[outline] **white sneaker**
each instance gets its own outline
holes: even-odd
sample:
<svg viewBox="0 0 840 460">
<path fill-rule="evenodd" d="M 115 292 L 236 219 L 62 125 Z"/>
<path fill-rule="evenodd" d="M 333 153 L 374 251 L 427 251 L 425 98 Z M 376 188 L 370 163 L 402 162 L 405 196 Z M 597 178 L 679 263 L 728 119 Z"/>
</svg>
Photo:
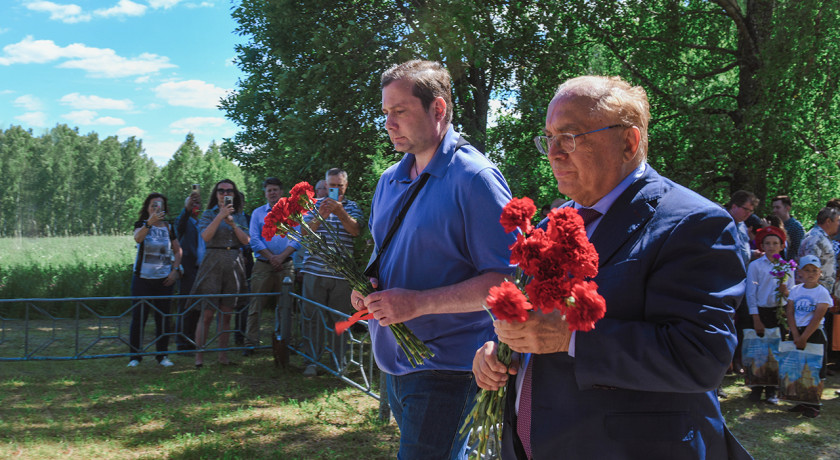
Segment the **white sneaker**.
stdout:
<svg viewBox="0 0 840 460">
<path fill-rule="evenodd" d="M 308 377 L 313 377 L 317 376 L 317 366 L 313 364 L 309 364 L 305 369 L 303 373 L 303 376 Z"/>
<path fill-rule="evenodd" d="M 166 367 L 170 367 L 174 365 L 174 363 L 170 360 L 167 358 L 163 358 L 159 363 L 161 366 Z"/>
<path fill-rule="evenodd" d="M 127 367 L 136 367 L 138 366 L 140 362 L 137 360 L 132 360 L 128 363 Z"/>
</svg>

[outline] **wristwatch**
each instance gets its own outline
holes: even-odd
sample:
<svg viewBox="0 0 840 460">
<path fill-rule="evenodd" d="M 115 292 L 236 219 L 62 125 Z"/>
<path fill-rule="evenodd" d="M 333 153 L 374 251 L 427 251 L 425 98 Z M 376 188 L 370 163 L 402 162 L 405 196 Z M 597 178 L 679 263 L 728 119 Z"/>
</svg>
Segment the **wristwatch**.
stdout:
<svg viewBox="0 0 840 460">
<path fill-rule="evenodd" d="M 173 270 L 177 270 L 178 271 L 182 274 L 184 273 L 184 269 L 182 265 L 179 264 L 178 266 L 173 268 Z"/>
<path fill-rule="evenodd" d="M 144 220 L 144 224 L 145 228 L 150 229 L 153 227 L 147 223 L 149 222 L 145 221 Z"/>
</svg>

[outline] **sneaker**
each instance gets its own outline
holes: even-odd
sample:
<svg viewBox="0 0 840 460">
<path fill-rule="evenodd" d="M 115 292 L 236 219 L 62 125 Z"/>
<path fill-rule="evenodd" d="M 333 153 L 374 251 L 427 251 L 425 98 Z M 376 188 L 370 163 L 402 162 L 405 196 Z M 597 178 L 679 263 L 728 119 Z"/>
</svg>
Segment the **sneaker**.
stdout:
<svg viewBox="0 0 840 460">
<path fill-rule="evenodd" d="M 308 377 L 313 377 L 317 376 L 317 366 L 314 364 L 309 364 L 305 369 L 303 373 L 303 376 Z"/>
<path fill-rule="evenodd" d="M 128 363 L 127 367 L 136 367 L 138 366 L 140 362 L 137 360 L 132 360 Z"/>
<path fill-rule="evenodd" d="M 778 397 L 774 396 L 768 396 L 765 400 L 766 403 L 772 405 L 779 405 L 779 401 Z"/>
<path fill-rule="evenodd" d="M 170 367 L 174 365 L 174 363 L 169 359 L 165 357 L 159 363 L 161 366 L 166 367 Z"/>
</svg>

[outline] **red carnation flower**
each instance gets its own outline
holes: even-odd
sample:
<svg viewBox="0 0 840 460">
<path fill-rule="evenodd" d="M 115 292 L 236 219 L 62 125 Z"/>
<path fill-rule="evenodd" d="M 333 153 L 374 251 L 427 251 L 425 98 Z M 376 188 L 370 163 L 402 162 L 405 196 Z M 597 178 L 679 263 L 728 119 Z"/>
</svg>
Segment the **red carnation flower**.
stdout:
<svg viewBox="0 0 840 460">
<path fill-rule="evenodd" d="M 500 221 L 506 232 L 510 233 L 518 228 L 525 234 L 529 234 L 533 228 L 531 222 L 533 217 L 536 212 L 536 208 L 532 200 L 527 197 L 522 198 L 513 198 L 509 203 L 504 206 L 500 219 Z"/>
<path fill-rule="evenodd" d="M 490 308 L 495 317 L 501 320 L 511 322 L 525 322 L 528 318 L 528 311 L 532 309 L 532 305 L 528 301 L 526 297 L 514 283 L 505 280 L 501 285 L 490 288 L 489 293 L 486 299 L 486 303 Z"/>
<path fill-rule="evenodd" d="M 542 280 L 534 279 L 526 285 L 525 290 L 531 302 L 535 309 L 539 309 L 546 314 L 556 310 L 564 311 L 565 305 L 565 299 L 571 295 L 573 282 L 567 277 L 556 277 Z"/>
<path fill-rule="evenodd" d="M 267 222 L 263 225 L 261 234 L 263 238 L 267 241 L 269 241 L 276 235 L 277 229 L 276 225 L 272 223 Z"/>
<path fill-rule="evenodd" d="M 591 282 L 576 283 L 572 291 L 573 300 L 568 303 L 566 310 L 566 320 L 569 325 L 569 331 L 589 331 L 595 328 L 595 322 L 604 317 L 606 309 L 605 299 L 597 292 L 597 283 Z"/>
<path fill-rule="evenodd" d="M 517 241 L 510 247 L 511 251 L 510 263 L 518 265 L 527 276 L 539 276 L 541 264 L 544 258 L 543 253 L 551 247 L 552 243 L 542 229 L 535 229 L 527 238 L 521 234 L 517 235 Z"/>
<path fill-rule="evenodd" d="M 305 208 L 314 203 L 314 198 L 315 194 L 314 189 L 309 183 L 304 181 L 297 184 L 290 189 L 289 206 L 290 214 L 301 214 Z"/>
</svg>

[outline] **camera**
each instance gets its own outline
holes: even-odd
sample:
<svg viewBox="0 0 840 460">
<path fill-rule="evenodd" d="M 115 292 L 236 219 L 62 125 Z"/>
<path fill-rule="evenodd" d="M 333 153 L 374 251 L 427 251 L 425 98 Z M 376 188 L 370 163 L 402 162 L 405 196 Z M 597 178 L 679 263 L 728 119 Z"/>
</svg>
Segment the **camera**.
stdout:
<svg viewBox="0 0 840 460">
<path fill-rule="evenodd" d="M 338 201 L 339 199 L 339 189 L 334 187 L 330 187 L 328 197 L 334 200 Z"/>
<path fill-rule="evenodd" d="M 224 202 L 225 206 L 234 204 L 233 203 L 233 197 L 229 195 L 225 195 L 227 196 L 224 196 Z"/>
<path fill-rule="evenodd" d="M 199 192 L 200 190 L 200 185 L 198 184 L 192 184 L 192 191 L 195 192 Z"/>
</svg>

